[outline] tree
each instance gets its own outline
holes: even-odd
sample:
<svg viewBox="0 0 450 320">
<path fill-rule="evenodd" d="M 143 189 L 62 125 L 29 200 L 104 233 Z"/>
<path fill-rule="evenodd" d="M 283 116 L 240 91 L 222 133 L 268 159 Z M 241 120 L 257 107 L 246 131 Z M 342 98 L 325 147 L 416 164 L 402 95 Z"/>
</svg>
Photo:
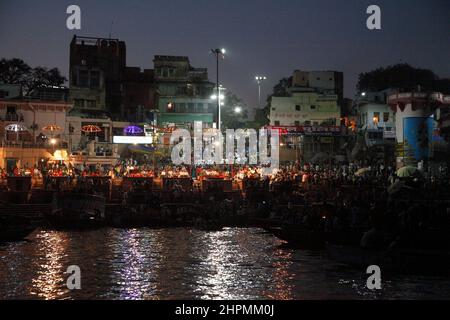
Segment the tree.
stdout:
<svg viewBox="0 0 450 320">
<path fill-rule="evenodd" d="M 32 68 L 21 59 L 14 58 L 9 60 L 3 58 L 0 61 L 0 82 L 7 84 L 21 84 L 24 95 L 30 95 L 35 88 L 50 86 L 61 86 L 66 81 L 65 77 L 61 75 L 59 69 L 55 68 L 49 69 L 45 67 L 37 66 L 39 67 Z"/>
<path fill-rule="evenodd" d="M 360 74 L 357 88 L 360 91 L 381 91 L 390 88 L 396 88 L 410 90 L 417 89 L 418 85 L 423 90 L 433 90 L 440 78 L 430 70 L 426 69 L 414 68 L 408 64 L 402 63 L 404 64 L 398 64 L 386 67 L 381 67 L 372 71 Z"/>
<path fill-rule="evenodd" d="M 8 60 L 4 59 L 0 59 L 0 82 L 7 84 L 16 84 L 25 85 L 26 82 L 32 70 L 33 69 L 22 60 L 15 58 Z"/>
</svg>

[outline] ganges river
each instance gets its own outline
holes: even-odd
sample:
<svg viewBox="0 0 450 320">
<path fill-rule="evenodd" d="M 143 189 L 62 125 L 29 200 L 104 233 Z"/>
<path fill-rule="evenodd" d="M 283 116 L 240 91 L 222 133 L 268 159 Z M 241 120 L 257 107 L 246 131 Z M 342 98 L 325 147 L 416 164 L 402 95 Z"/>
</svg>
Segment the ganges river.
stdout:
<svg viewBox="0 0 450 320">
<path fill-rule="evenodd" d="M 281 241 L 260 229 L 227 229 L 217 232 L 208 232 L 184 229 L 110 229 L 82 232 L 63 232 L 44 230 L 36 230 L 27 241 L 0 245 L 0 299 L 9 299 L 289 299 L 448 299 L 450 295 L 450 278 L 382 274 L 382 290 L 372 291 L 366 288 L 367 276 L 364 270 L 355 270 L 329 260 L 324 252 L 312 252 L 286 248 Z M 81 273 L 81 290 L 67 290 L 67 268 L 72 265 L 80 266 Z"/>
</svg>

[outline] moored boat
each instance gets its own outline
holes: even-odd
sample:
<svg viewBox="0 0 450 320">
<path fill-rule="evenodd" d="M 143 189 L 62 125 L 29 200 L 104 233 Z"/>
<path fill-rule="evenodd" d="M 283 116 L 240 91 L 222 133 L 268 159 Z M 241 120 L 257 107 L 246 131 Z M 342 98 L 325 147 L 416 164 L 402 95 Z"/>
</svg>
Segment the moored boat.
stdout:
<svg viewBox="0 0 450 320">
<path fill-rule="evenodd" d="M 106 221 L 105 216 L 105 196 L 84 193 L 70 192 L 72 193 L 55 194 L 53 205 L 53 209 L 51 213 L 46 215 L 46 218 L 52 227 L 59 229 L 86 229 L 102 227 L 104 226 Z"/>
</svg>

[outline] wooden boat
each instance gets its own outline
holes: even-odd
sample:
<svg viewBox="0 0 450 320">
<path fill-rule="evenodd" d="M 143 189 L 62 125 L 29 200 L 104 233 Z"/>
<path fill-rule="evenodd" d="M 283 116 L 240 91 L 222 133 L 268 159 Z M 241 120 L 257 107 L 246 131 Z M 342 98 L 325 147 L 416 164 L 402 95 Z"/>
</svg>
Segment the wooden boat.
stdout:
<svg viewBox="0 0 450 320">
<path fill-rule="evenodd" d="M 53 209 L 51 213 L 46 215 L 46 218 L 52 227 L 59 229 L 85 229 L 96 228 L 104 226 L 106 222 L 105 215 L 105 197 L 86 193 L 69 192 L 69 193 L 56 194 L 53 203 Z"/>
<path fill-rule="evenodd" d="M 377 265 L 383 270 L 398 272 L 413 273 L 417 272 L 421 274 L 430 273 L 450 273 L 450 250 L 415 249 L 411 248 L 390 248 L 382 250 L 369 250 L 356 246 L 341 245 L 327 244 L 327 253 L 330 258 L 338 262 L 357 268 L 366 268 L 372 265 Z"/>
</svg>

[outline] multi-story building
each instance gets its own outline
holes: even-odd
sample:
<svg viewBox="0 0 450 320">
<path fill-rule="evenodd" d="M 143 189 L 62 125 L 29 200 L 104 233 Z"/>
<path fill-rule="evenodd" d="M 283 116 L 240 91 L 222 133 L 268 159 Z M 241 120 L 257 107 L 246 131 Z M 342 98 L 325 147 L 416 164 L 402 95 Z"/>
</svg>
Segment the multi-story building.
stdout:
<svg viewBox="0 0 450 320">
<path fill-rule="evenodd" d="M 395 143 L 396 134 L 395 131 L 395 113 L 387 104 L 386 98 L 388 91 L 383 91 L 379 92 L 364 92 L 358 95 L 354 101 L 354 112 L 356 115 L 358 130 L 363 133 L 365 137 L 366 145 L 369 147 Z"/>
<path fill-rule="evenodd" d="M 215 102 L 210 98 L 213 92 L 214 84 L 208 81 L 207 68 L 195 68 L 191 66 L 188 57 L 178 56 L 155 56 L 154 61 L 154 75 L 157 86 L 157 102 L 158 110 L 157 121 L 158 125 L 163 126 L 173 125 L 181 127 L 191 127 L 195 121 L 202 121 L 206 127 L 212 127 L 215 117 L 216 111 Z"/>
<path fill-rule="evenodd" d="M 338 137 L 341 133 L 340 125 L 341 121 L 341 111 L 340 107 L 343 102 L 343 87 L 342 83 L 343 77 L 342 73 L 333 71 L 315 71 L 309 72 L 296 70 L 290 78 L 283 81 L 274 89 L 274 94 L 270 100 L 270 127 L 279 129 L 284 135 L 282 141 L 281 160 L 290 160 L 299 159 L 308 160 L 318 153 L 326 153 L 330 156 L 334 154 L 338 147 Z"/>
<path fill-rule="evenodd" d="M 154 81 L 154 73 L 152 69 L 144 69 L 143 71 L 138 67 L 126 67 L 125 72 L 125 77 L 123 86 L 124 96 L 123 101 L 126 119 L 133 122 L 150 122 L 154 120 L 153 113 L 156 108 L 156 85 Z"/>
<path fill-rule="evenodd" d="M 272 97 L 271 101 L 270 118 L 270 124 L 276 126 L 284 126 L 337 125 L 340 121 L 340 109 L 337 103 L 337 95 L 331 94 L 323 94 L 312 91 L 304 91 L 302 92 L 293 92 L 289 97 Z"/>
<path fill-rule="evenodd" d="M 313 88 L 317 92 L 328 94 L 336 94 L 338 98 L 338 104 L 341 108 L 344 100 L 343 93 L 343 73 L 335 71 L 307 71 L 295 70 L 292 76 L 292 82 L 290 88 L 290 92 L 303 88 Z"/>
<path fill-rule="evenodd" d="M 437 92 L 404 92 L 394 91 L 389 94 L 387 98 L 388 105 L 395 111 L 396 115 L 395 119 L 396 123 L 397 159 L 397 166 L 422 164 L 425 165 L 433 160 L 433 148 L 434 134 L 437 130 L 438 124 L 436 117 L 436 111 L 440 109 L 445 110 L 450 104 L 450 96 Z"/>
<path fill-rule="evenodd" d="M 123 84 L 126 62 L 126 47 L 125 42 L 113 39 L 74 36 L 70 45 L 70 68 L 69 73 L 70 97 L 74 104 L 74 110 L 83 112 L 102 111 L 110 113 L 112 116 L 117 117 L 123 116 L 124 112 L 122 97 L 123 97 Z"/>
<path fill-rule="evenodd" d="M 65 141 L 63 135 L 66 122 L 66 115 L 73 105 L 67 101 L 67 88 L 50 88 L 40 88 L 34 92 L 31 97 L 18 97 L 13 94 L 8 96 L 12 96 L 12 98 L 0 98 L 0 167 L 5 168 L 10 172 L 15 166 L 22 167 L 27 166 L 31 167 L 42 159 L 52 159 L 55 148 L 66 147 Z"/>
</svg>

